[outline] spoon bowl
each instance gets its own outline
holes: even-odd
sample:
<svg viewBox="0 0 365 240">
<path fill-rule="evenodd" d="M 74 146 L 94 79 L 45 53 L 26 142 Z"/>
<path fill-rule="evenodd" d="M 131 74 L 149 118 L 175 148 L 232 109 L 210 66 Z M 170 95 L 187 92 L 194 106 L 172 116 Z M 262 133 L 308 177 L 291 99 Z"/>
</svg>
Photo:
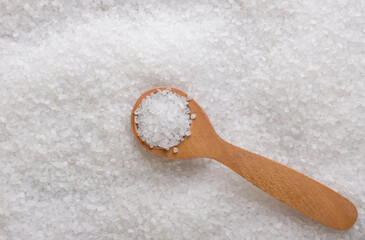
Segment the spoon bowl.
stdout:
<svg viewBox="0 0 365 240">
<path fill-rule="evenodd" d="M 196 118 L 192 122 L 190 130 L 192 134 L 184 139 L 178 146 L 179 151 L 177 153 L 173 153 L 173 147 L 168 150 L 158 147 L 150 148 L 150 146 L 143 141 L 139 136 L 137 132 L 138 127 L 134 120 L 136 115 L 134 113 L 144 98 L 151 94 L 156 92 L 159 90 L 164 90 L 169 87 L 158 87 L 149 90 L 145 92 L 139 97 L 134 106 L 132 111 L 131 118 L 131 125 L 133 133 L 138 142 L 148 151 L 158 156 L 170 159 L 186 159 L 202 157 L 212 157 L 208 153 L 215 150 L 211 148 L 215 141 L 219 139 L 219 137 L 215 131 L 206 114 L 196 101 L 192 99 L 188 102 L 191 113 L 196 113 Z M 170 91 L 178 94 L 184 97 L 188 97 L 186 93 L 178 89 L 170 87 Z M 206 149 L 210 149 L 208 152 Z"/>
<path fill-rule="evenodd" d="M 264 191 L 273 197 L 311 218 L 329 227 L 340 230 L 345 230 L 351 227 L 356 222 L 357 216 L 357 210 L 353 203 L 343 196 L 322 184 L 284 165 L 259 155 L 235 146 L 225 141 L 218 136 L 204 111 L 193 98 L 188 102 L 191 113 L 196 113 L 196 118 L 192 121 L 191 128 L 191 135 L 186 137 L 178 146 L 179 151 L 174 153 L 172 147 L 168 150 L 157 147 L 151 148 L 139 138 L 137 131 L 138 127 L 134 121 L 134 113 L 144 98 L 149 95 L 159 90 L 164 90 L 169 87 L 158 87 L 149 90 L 142 94 L 138 99 L 132 111 L 131 118 L 131 126 L 135 137 L 140 144 L 148 151 L 158 156 L 170 159 L 186 159 L 202 157 L 214 159 L 230 168 L 257 187 Z M 187 98 L 187 94 L 182 91 L 171 87 L 171 91 Z"/>
</svg>

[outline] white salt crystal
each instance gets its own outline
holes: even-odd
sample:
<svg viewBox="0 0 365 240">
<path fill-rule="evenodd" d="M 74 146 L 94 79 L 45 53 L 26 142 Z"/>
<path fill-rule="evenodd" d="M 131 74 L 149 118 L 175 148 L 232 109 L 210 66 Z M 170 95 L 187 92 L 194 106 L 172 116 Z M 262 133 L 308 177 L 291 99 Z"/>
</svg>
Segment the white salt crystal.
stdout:
<svg viewBox="0 0 365 240">
<path fill-rule="evenodd" d="M 135 113 L 137 113 L 135 117 L 138 121 L 137 125 L 138 129 L 137 131 L 140 138 L 152 148 L 156 146 L 163 148 L 167 150 L 172 147 L 177 145 L 184 140 L 185 133 L 190 132 L 189 112 L 190 112 L 187 102 L 184 97 L 170 91 L 172 89 L 167 89 L 162 91 L 160 90 L 147 96 L 138 107 Z"/>
<path fill-rule="evenodd" d="M 191 118 L 192 120 L 196 118 L 196 114 L 191 114 Z"/>
<path fill-rule="evenodd" d="M 178 148 L 176 147 L 174 147 L 173 150 L 174 153 L 177 153 L 178 152 Z"/>
</svg>

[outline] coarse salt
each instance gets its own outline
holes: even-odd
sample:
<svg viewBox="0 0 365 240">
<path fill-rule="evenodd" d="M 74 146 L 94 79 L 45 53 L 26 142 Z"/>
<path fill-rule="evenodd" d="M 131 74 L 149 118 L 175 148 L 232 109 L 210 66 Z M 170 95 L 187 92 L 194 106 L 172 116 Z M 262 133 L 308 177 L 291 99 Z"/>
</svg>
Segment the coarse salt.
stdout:
<svg viewBox="0 0 365 240">
<path fill-rule="evenodd" d="M 182 140 L 183 142 L 185 136 L 189 136 L 191 134 L 190 129 L 190 108 L 188 107 L 188 103 L 185 98 L 175 93 L 171 92 L 169 88 L 162 91 L 160 90 L 147 96 L 141 103 L 134 113 L 135 115 L 135 122 L 138 127 L 137 132 L 140 138 L 152 148 L 157 146 L 168 150 L 172 147 L 177 146 Z M 174 148 L 174 152 L 177 153 L 177 148 Z"/>
</svg>

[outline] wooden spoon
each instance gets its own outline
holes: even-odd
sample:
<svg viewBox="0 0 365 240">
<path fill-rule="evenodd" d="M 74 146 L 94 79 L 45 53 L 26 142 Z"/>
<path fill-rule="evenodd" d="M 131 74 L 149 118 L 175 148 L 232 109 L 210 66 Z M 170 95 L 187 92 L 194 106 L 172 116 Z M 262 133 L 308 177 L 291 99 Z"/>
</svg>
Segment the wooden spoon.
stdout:
<svg viewBox="0 0 365 240">
<path fill-rule="evenodd" d="M 189 100 L 189 105 L 191 112 L 196 114 L 196 119 L 193 120 L 191 127 L 192 134 L 179 144 L 177 153 L 173 153 L 173 149 L 167 150 L 156 147 L 152 149 L 140 139 L 137 133 L 137 126 L 134 121 L 134 112 L 144 98 L 154 92 L 158 89 L 163 90 L 168 87 L 157 87 L 149 90 L 142 94 L 137 101 L 132 111 L 131 120 L 131 124 L 134 135 L 139 143 L 148 151 L 161 157 L 172 159 L 211 158 L 216 160 L 222 163 L 262 190 L 291 207 L 313 219 L 335 229 L 341 230 L 345 230 L 351 227 L 355 222 L 357 218 L 357 210 L 353 203 L 338 193 L 318 182 L 286 166 L 274 161 L 230 144 L 218 136 L 210 122 L 207 115 L 194 99 Z M 171 91 L 187 98 L 187 94 L 175 88 L 171 88 Z"/>
</svg>

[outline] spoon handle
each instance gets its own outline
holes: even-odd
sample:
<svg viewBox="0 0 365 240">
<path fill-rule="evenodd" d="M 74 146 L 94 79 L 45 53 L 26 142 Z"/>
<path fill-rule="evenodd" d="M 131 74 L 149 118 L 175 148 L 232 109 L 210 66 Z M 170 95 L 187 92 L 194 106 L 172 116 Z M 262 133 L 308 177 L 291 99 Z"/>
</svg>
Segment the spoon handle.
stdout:
<svg viewBox="0 0 365 240">
<path fill-rule="evenodd" d="M 353 203 L 338 193 L 318 182 L 282 164 L 232 145 L 221 139 L 221 146 L 213 158 L 224 164 L 262 190 L 291 207 L 315 220 L 335 229 L 341 230 L 345 230 L 351 227 L 355 222 L 357 218 L 357 210 Z"/>
</svg>

